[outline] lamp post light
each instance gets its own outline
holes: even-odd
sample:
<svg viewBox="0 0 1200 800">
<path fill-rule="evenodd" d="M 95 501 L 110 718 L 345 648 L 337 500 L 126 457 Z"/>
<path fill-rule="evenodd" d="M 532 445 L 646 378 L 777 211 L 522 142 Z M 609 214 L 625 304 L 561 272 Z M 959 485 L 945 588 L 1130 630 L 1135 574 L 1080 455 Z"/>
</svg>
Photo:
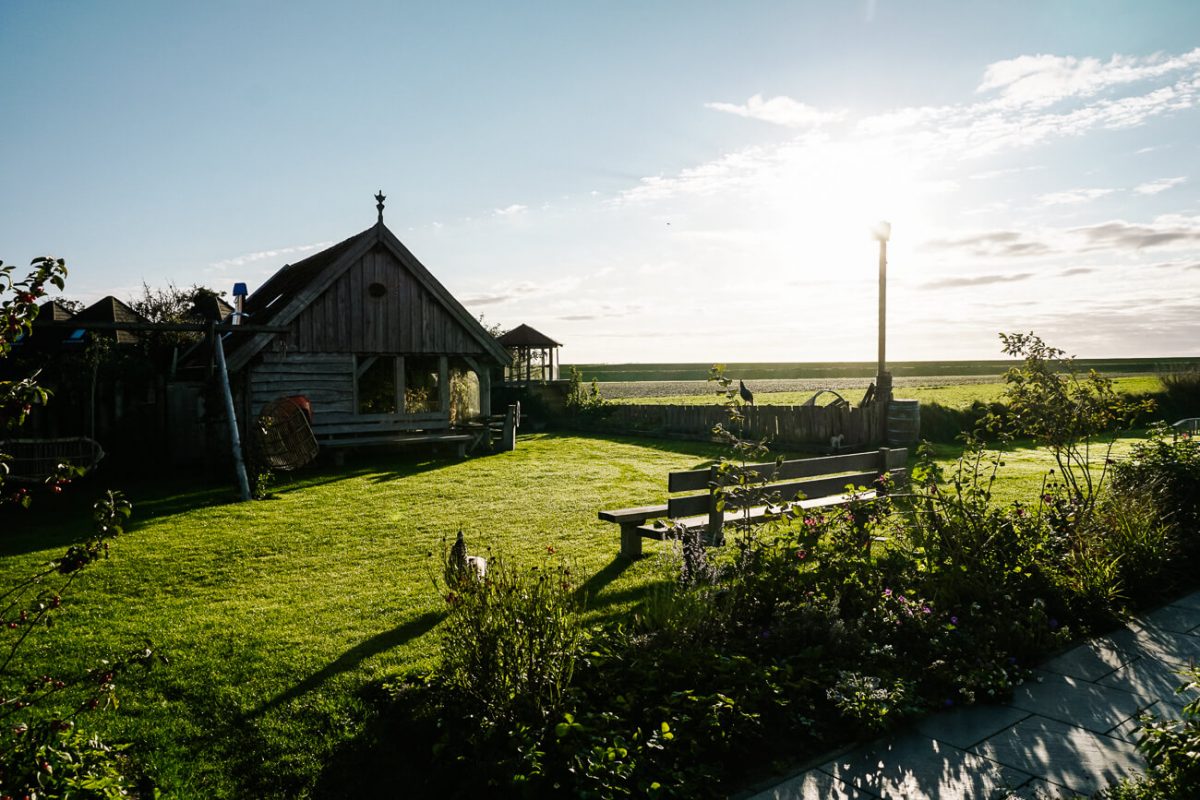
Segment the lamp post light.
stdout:
<svg viewBox="0 0 1200 800">
<path fill-rule="evenodd" d="M 886 290 L 887 246 L 891 232 L 891 223 L 882 220 L 873 227 L 873 234 L 879 243 L 878 333 L 878 359 L 875 397 L 878 404 L 880 432 L 886 437 L 888 408 L 892 393 L 892 378 L 886 367 Z"/>
<path fill-rule="evenodd" d="M 886 287 L 887 245 L 891 231 L 891 226 L 889 222 L 883 221 L 874 226 L 873 234 L 879 243 L 878 341 L 878 360 L 877 377 L 882 379 L 886 372 Z"/>
</svg>

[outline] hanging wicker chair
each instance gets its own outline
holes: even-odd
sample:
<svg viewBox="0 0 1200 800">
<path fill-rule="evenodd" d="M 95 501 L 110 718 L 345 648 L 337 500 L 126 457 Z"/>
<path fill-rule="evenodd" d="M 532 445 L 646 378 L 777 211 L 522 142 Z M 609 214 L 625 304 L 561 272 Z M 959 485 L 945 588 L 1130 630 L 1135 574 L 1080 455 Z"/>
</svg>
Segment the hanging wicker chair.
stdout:
<svg viewBox="0 0 1200 800">
<path fill-rule="evenodd" d="M 304 466 L 317 456 L 318 445 L 309 422 L 308 401 L 303 397 L 277 399 L 268 403 L 254 423 L 251 433 L 251 449 L 253 458 L 258 464 L 272 469 L 291 470 Z"/>
</svg>

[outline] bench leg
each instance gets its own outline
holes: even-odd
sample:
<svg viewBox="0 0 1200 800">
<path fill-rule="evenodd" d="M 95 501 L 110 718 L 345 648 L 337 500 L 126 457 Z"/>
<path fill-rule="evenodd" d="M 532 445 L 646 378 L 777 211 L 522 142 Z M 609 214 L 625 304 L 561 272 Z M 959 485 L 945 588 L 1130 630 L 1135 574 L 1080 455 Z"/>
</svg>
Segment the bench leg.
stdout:
<svg viewBox="0 0 1200 800">
<path fill-rule="evenodd" d="M 620 534 L 621 538 L 620 555 L 630 559 L 639 559 L 642 555 L 642 538 L 637 529 L 641 523 L 637 522 L 630 522 L 620 524 Z"/>
</svg>

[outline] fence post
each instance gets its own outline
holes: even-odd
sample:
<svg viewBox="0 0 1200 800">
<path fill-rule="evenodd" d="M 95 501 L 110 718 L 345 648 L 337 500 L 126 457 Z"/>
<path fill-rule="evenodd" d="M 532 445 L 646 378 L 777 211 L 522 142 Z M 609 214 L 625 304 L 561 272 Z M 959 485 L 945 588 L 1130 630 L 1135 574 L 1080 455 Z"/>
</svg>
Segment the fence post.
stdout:
<svg viewBox="0 0 1200 800">
<path fill-rule="evenodd" d="M 710 467 L 709 484 L 710 497 L 709 504 L 708 539 L 714 545 L 723 545 L 723 526 L 724 512 L 718 508 L 718 500 L 720 496 L 718 489 L 719 471 L 717 466 Z"/>
<path fill-rule="evenodd" d="M 502 436 L 501 451 L 511 451 L 515 450 L 516 444 L 516 428 L 519 421 L 519 406 L 513 405 L 509 405 L 506 411 Z"/>
</svg>

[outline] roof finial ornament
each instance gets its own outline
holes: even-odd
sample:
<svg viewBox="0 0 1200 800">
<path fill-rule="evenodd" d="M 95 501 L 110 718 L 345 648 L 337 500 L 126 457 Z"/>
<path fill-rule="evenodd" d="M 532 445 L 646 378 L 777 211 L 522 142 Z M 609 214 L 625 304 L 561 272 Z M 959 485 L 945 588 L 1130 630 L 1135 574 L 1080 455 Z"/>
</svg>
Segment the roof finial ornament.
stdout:
<svg viewBox="0 0 1200 800">
<path fill-rule="evenodd" d="M 383 219 L 384 200 L 385 202 L 386 198 L 383 194 L 381 189 L 374 197 L 377 201 L 378 221 L 382 225 Z"/>
</svg>

